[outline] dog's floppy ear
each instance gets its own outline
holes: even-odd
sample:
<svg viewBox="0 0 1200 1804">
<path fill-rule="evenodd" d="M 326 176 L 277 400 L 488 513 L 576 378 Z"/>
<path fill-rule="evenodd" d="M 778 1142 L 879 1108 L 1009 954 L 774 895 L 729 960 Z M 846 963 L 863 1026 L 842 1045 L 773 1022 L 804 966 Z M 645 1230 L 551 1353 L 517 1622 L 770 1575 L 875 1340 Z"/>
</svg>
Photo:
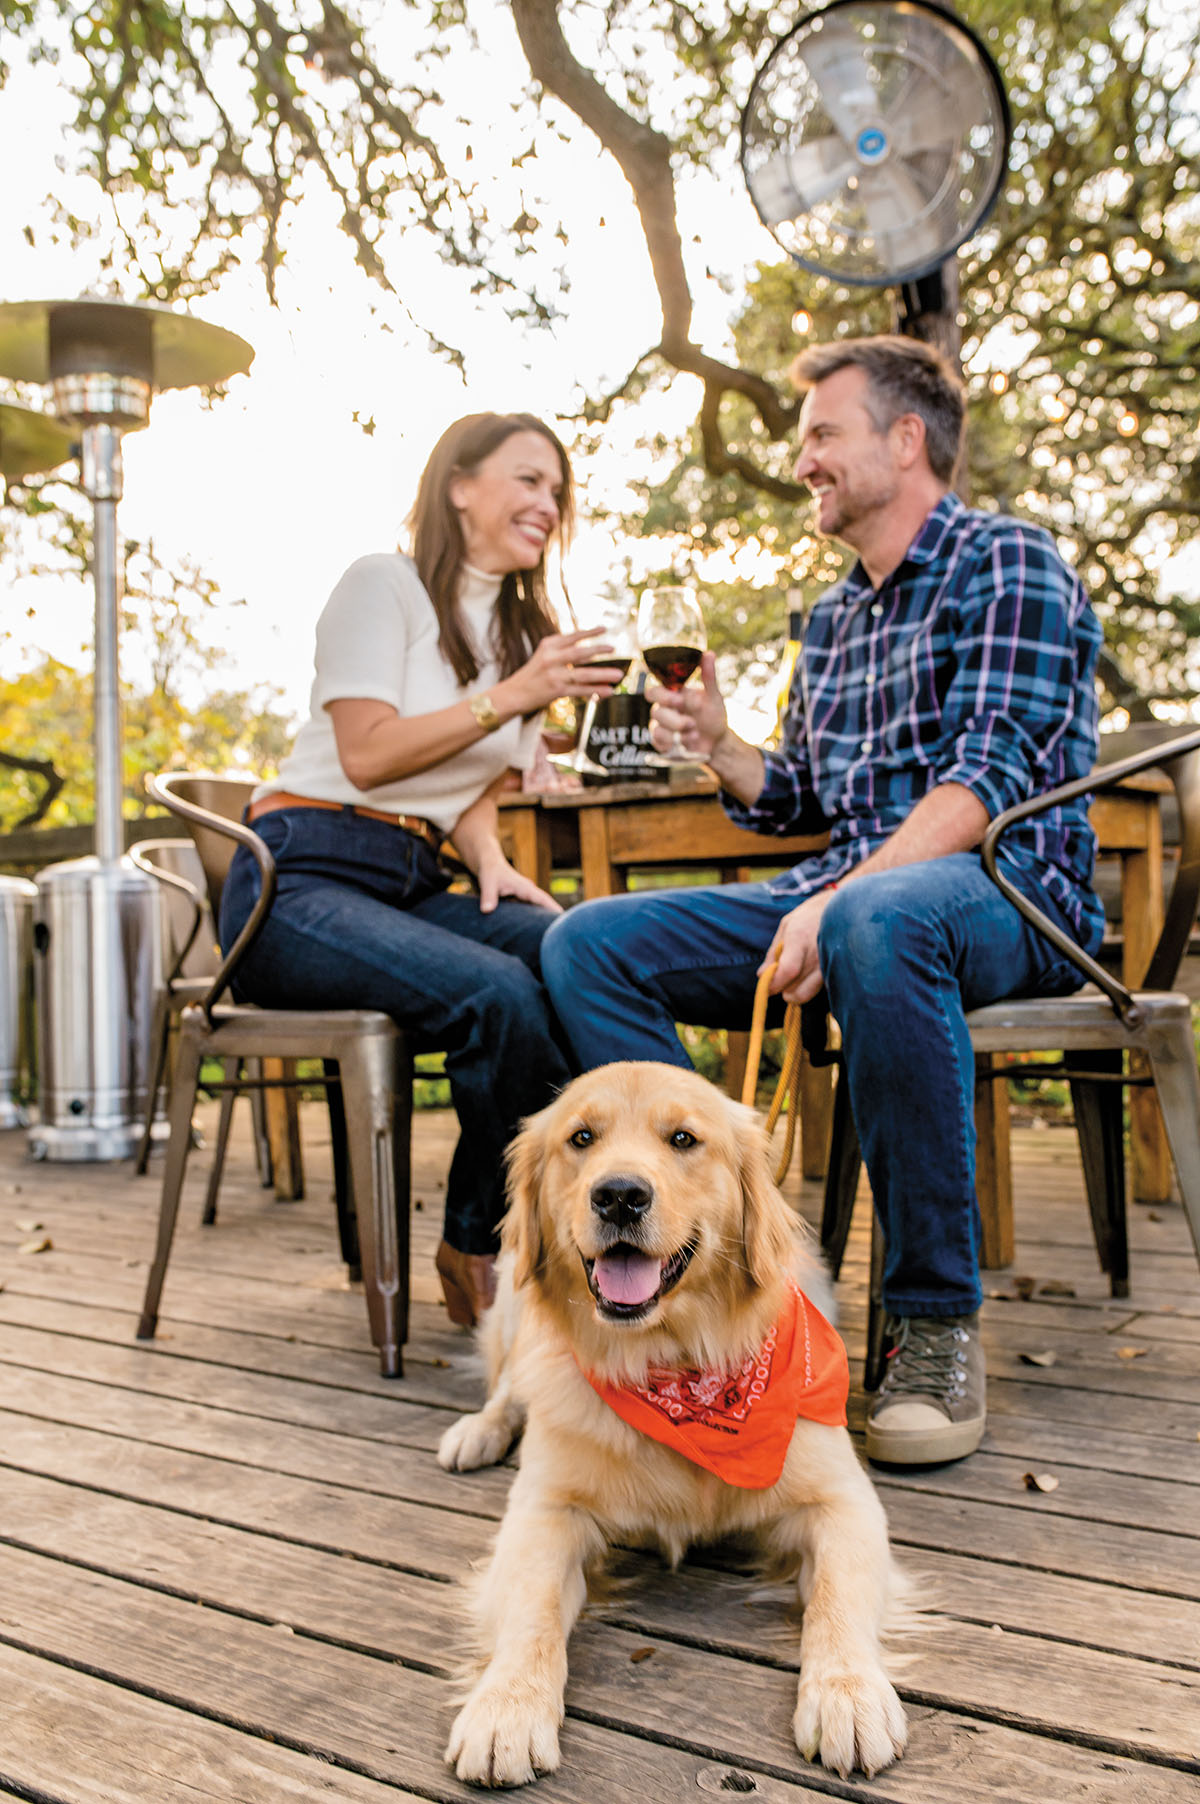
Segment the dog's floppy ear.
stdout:
<svg viewBox="0 0 1200 1804">
<path fill-rule="evenodd" d="M 548 1108 L 524 1121 L 519 1133 L 509 1148 L 507 1182 L 508 1208 L 501 1229 L 501 1244 L 511 1253 L 513 1288 L 519 1289 L 544 1268 L 545 1250 L 542 1232 L 541 1195 L 546 1160 Z"/>
<path fill-rule="evenodd" d="M 735 1112 L 734 1129 L 739 1151 L 743 1214 L 743 1246 L 746 1269 L 755 1284 L 763 1288 L 792 1263 L 796 1242 L 795 1216 L 777 1187 L 772 1176 L 769 1141 L 759 1121 L 750 1109 L 731 1103 Z"/>
</svg>

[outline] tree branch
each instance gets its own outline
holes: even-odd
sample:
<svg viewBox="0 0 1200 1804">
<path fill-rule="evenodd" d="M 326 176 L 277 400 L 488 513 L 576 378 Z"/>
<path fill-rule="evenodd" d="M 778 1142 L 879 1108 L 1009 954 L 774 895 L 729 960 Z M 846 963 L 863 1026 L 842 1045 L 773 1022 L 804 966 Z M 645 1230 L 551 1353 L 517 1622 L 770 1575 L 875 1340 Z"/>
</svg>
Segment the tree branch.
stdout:
<svg viewBox="0 0 1200 1804">
<path fill-rule="evenodd" d="M 627 114 L 571 52 L 561 29 L 558 0 L 513 0 L 513 15 L 521 45 L 534 77 L 584 123 L 613 157 L 630 185 L 642 224 L 664 319 L 659 351 L 677 370 L 699 376 L 715 395 L 710 421 L 712 450 L 724 460 L 719 467 L 738 470 L 749 484 L 774 494 L 781 493 L 775 479 L 725 448 L 716 415 L 723 392 L 739 392 L 753 405 L 771 437 L 784 438 L 795 423 L 800 405 L 796 397 L 783 398 L 764 377 L 707 355 L 690 337 L 693 307 L 679 233 L 670 143 L 659 131 Z M 705 434 L 706 458 L 711 439 Z"/>
<path fill-rule="evenodd" d="M 51 762 L 11 754 L 0 750 L 0 763 L 10 769 L 27 771 L 46 782 L 46 788 L 34 809 L 14 822 L 13 829 L 35 825 L 44 818 L 53 802 L 63 787 L 64 779 Z"/>
</svg>

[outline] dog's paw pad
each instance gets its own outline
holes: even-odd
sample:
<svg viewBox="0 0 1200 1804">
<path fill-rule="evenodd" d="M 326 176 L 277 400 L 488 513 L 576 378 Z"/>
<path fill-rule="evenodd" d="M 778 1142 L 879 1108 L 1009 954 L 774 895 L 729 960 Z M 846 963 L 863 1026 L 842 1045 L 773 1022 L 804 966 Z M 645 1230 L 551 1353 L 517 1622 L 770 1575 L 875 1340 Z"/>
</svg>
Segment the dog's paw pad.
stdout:
<svg viewBox="0 0 1200 1804">
<path fill-rule="evenodd" d="M 557 1770 L 560 1760 L 557 1719 L 553 1711 L 537 1709 L 501 1691 L 474 1695 L 461 1710 L 452 1728 L 444 1756 L 462 1782 L 491 1787 L 512 1787 L 529 1783 L 539 1775 Z"/>
<path fill-rule="evenodd" d="M 872 1673 L 842 1673 L 819 1679 L 801 1679 L 794 1721 L 795 1740 L 802 1755 L 845 1777 L 858 1768 L 869 1777 L 892 1763 L 903 1751 L 907 1737 L 906 1719 L 900 1699 L 882 1670 Z"/>
<path fill-rule="evenodd" d="M 449 1471 L 468 1471 L 495 1464 L 505 1456 L 512 1439 L 511 1431 L 489 1419 L 487 1411 L 461 1417 L 443 1434 L 437 1450 L 437 1459 L 440 1466 Z"/>
</svg>

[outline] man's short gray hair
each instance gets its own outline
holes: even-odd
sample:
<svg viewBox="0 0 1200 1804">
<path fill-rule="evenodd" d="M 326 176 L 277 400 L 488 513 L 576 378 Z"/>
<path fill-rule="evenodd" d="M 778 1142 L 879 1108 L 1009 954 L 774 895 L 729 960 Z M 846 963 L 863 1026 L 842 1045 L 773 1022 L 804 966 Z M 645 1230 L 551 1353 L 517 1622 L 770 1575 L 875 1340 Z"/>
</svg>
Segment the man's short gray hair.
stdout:
<svg viewBox="0 0 1200 1804">
<path fill-rule="evenodd" d="M 927 455 L 933 474 L 949 485 L 960 453 L 965 415 L 965 395 L 960 375 L 947 358 L 922 340 L 900 335 L 883 335 L 848 339 L 808 347 L 797 356 L 790 369 L 790 377 L 799 391 L 807 390 L 843 368 L 861 368 L 867 377 L 866 409 L 876 430 L 884 433 L 902 414 L 915 413 L 925 422 Z"/>
</svg>

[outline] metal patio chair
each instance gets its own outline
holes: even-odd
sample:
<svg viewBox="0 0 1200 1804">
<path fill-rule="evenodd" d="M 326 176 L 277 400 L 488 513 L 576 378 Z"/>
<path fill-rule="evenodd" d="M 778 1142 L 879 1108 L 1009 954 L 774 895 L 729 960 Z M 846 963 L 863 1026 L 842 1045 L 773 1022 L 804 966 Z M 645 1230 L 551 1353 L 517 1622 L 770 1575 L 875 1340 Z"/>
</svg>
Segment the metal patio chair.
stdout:
<svg viewBox="0 0 1200 1804">
<path fill-rule="evenodd" d="M 253 779 L 171 773 L 147 779 L 147 793 L 186 822 L 203 868 L 214 920 L 218 919 L 221 891 L 237 845 L 247 846 L 258 866 L 262 888 L 252 913 L 200 999 L 181 1010 L 169 1108 L 169 1131 L 155 1256 L 149 1273 L 137 1337 L 149 1340 L 154 1334 L 191 1140 L 191 1121 L 204 1060 L 232 1061 L 239 1075 L 203 1085 L 231 1099 L 231 1091 L 272 1082 L 241 1075 L 242 1060 L 321 1059 L 329 1098 L 342 1254 L 355 1277 L 361 1267 L 371 1333 L 384 1376 L 401 1376 L 408 1310 L 412 1058 L 410 1040 L 385 1013 L 368 1010 L 265 1009 L 222 1001 L 270 909 L 275 889 L 275 866 L 267 847 L 240 819 L 255 785 Z"/>
<path fill-rule="evenodd" d="M 130 861 L 160 884 L 164 900 L 164 986 L 157 996 L 151 1034 L 151 1080 L 143 1133 L 135 1165 L 137 1175 L 144 1175 L 149 1165 L 160 1090 L 166 1078 L 172 1029 L 184 1007 L 203 1001 L 221 964 L 201 860 L 192 840 L 160 838 L 136 842 L 129 850 Z M 220 1121 L 203 1217 L 206 1224 L 214 1221 L 236 1087 L 222 1092 Z M 265 1187 L 272 1183 L 272 1158 L 262 1089 L 253 1080 L 246 1093 L 251 1107 L 253 1139 L 261 1181 Z M 260 1061 L 252 1061 L 246 1073 L 251 1080 L 262 1078 Z M 235 1078 L 237 1062 L 228 1061 L 225 1077 Z"/>
<path fill-rule="evenodd" d="M 1200 1086 L 1190 998 L 1174 988 L 1200 906 L 1200 729 L 1193 729 L 1005 811 L 990 824 L 982 845 L 983 868 L 1010 901 L 1080 972 L 1084 987 L 1067 997 L 1006 1000 L 968 1012 L 967 1021 L 976 1055 L 1061 1052 L 1061 1065 L 1037 1064 L 1036 1076 L 1064 1076 L 1070 1084 L 1091 1221 L 1100 1262 L 1115 1298 L 1129 1295 L 1124 1142 L 1124 1088 L 1131 1085 L 1152 1085 L 1158 1097 L 1186 1218 L 1200 1259 Z M 1073 941 L 1004 877 L 997 864 L 998 843 L 1009 827 L 1063 802 L 1112 789 L 1138 772 L 1160 766 L 1172 779 L 1178 804 L 1180 833 L 1178 860 L 1159 938 L 1140 986 L 1132 991 Z M 821 1235 L 822 1247 L 836 1277 L 845 1250 L 862 1160 L 844 1086 L 838 1082 Z M 882 1234 L 874 1217 L 865 1386 L 876 1389 L 883 1369 Z M 1131 1069 L 1133 1054 L 1141 1054 L 1145 1070 Z"/>
</svg>

